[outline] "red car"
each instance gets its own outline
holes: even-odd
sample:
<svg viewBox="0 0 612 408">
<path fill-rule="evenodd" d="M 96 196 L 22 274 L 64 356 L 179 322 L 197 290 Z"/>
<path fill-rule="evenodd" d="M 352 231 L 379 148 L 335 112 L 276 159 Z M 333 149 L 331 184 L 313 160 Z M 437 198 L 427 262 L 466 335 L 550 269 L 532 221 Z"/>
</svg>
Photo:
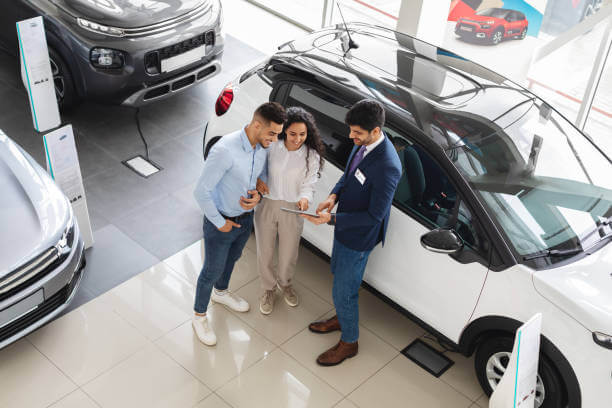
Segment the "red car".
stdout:
<svg viewBox="0 0 612 408">
<path fill-rule="evenodd" d="M 524 39 L 528 30 L 528 22 L 524 14 L 518 11 L 500 8 L 491 8 L 479 12 L 469 17 L 462 17 L 457 20 L 455 31 L 456 34 L 463 38 L 468 38 L 485 39 L 496 45 L 506 38 Z"/>
</svg>

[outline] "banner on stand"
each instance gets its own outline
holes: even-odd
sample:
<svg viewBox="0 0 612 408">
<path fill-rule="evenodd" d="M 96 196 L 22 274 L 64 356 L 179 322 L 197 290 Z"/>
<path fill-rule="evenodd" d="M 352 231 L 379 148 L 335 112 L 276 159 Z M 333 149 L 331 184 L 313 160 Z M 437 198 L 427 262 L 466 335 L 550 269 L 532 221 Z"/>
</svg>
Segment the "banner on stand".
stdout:
<svg viewBox="0 0 612 408">
<path fill-rule="evenodd" d="M 61 122 L 56 96 L 54 82 L 50 62 L 43 20 L 41 16 L 17 22 L 17 33 L 19 42 L 21 73 L 23 82 L 28 94 L 34 128 L 40 133 L 58 127 Z"/>
<path fill-rule="evenodd" d="M 72 126 L 67 125 L 52 132 L 48 133 L 43 136 L 47 164 L 47 168 L 51 176 L 62 191 L 69 199 L 78 223 L 79 228 L 86 248 L 93 246 L 93 237 L 79 162 L 76 147 Z"/>
</svg>

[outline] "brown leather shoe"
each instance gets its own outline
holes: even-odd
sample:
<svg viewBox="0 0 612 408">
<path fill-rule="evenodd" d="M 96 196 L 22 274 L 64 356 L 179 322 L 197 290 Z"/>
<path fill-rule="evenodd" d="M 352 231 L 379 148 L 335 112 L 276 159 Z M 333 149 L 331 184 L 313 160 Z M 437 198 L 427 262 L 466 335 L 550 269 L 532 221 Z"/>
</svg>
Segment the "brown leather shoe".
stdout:
<svg viewBox="0 0 612 408">
<path fill-rule="evenodd" d="M 335 331 L 340 330 L 340 324 L 336 315 L 333 316 L 333 317 L 327 320 L 318 322 L 314 322 L 309 325 L 309 330 L 316 333 L 327 333 Z"/>
<path fill-rule="evenodd" d="M 358 342 L 350 343 L 346 343 L 340 340 L 335 346 L 320 355 L 317 359 L 317 364 L 324 366 L 333 366 L 337 365 L 341 363 L 346 359 L 355 356 L 358 352 Z"/>
</svg>

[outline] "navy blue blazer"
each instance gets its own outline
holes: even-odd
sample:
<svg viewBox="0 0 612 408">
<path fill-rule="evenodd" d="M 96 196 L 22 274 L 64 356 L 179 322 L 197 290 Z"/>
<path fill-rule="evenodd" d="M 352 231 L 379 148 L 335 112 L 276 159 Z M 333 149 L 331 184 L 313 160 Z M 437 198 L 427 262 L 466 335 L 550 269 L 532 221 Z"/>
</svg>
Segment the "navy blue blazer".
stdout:
<svg viewBox="0 0 612 408">
<path fill-rule="evenodd" d="M 400 160 L 394 146 L 385 135 L 385 140 L 368 153 L 357 167 L 366 178 L 363 184 L 356 178 L 355 173 L 347 174 L 352 159 L 360 146 L 354 146 L 348 160 L 344 173 L 332 191 L 337 196 L 338 206 L 336 216 L 335 233 L 335 239 L 347 247 L 358 251 L 372 250 L 380 241 L 384 242 L 394 194 L 401 176 L 402 169 Z"/>
</svg>

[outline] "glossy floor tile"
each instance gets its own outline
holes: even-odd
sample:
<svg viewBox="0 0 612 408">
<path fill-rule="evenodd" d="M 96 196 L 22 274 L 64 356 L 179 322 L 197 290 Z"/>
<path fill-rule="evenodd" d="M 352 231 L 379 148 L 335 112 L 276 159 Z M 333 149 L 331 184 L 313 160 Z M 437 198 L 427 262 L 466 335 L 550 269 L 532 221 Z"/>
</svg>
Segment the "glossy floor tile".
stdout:
<svg viewBox="0 0 612 408">
<path fill-rule="evenodd" d="M 355 391 L 348 398 L 358 406 L 364 408 L 379 406 L 391 408 L 397 407 L 408 408 L 469 408 L 473 402 L 445 383 L 434 377 L 402 355 L 399 355 L 386 366 L 362 385 Z"/>
<path fill-rule="evenodd" d="M 348 399 L 344 399 L 338 404 L 333 408 L 358 408 L 356 405 L 349 400 Z"/>
<path fill-rule="evenodd" d="M 448 369 L 440 378 L 440 379 L 454 388 L 473 401 L 476 401 L 483 396 L 483 391 L 476 377 L 474 367 L 474 356 L 467 358 L 460 354 L 452 352 L 445 353 L 447 357 L 454 361 L 453 366 Z"/>
<path fill-rule="evenodd" d="M 98 405 L 88 396 L 80 389 L 78 389 L 60 400 L 49 407 L 50 408 L 98 408 Z"/>
<path fill-rule="evenodd" d="M 360 331 L 358 355 L 347 360 L 338 366 L 328 367 L 322 367 L 315 362 L 319 354 L 334 346 L 339 340 L 340 336 L 339 332 L 324 334 L 313 333 L 305 329 L 281 346 L 282 350 L 293 357 L 305 367 L 346 396 L 388 363 L 400 353 L 368 330 L 361 327 Z"/>
<path fill-rule="evenodd" d="M 104 294 L 99 299 L 108 305 L 119 315 L 149 339 L 154 341 L 187 321 L 191 319 L 194 292 L 193 287 L 172 273 L 169 267 L 163 263 L 159 264 L 151 268 Z"/>
<path fill-rule="evenodd" d="M 209 395 L 211 391 L 154 345 L 150 345 L 113 368 L 109 371 L 82 387 L 102 408 L 118 407 L 143 408 L 155 407 L 160 408 L 191 407 Z"/>
<path fill-rule="evenodd" d="M 103 302 L 98 298 L 63 316 L 52 323 L 31 334 L 28 338 L 48 359 L 71 379 L 79 385 L 85 384 L 119 363 L 145 346 L 147 339 Z"/>
<path fill-rule="evenodd" d="M 237 293 L 250 303 L 252 309 L 247 313 L 234 313 L 241 319 L 277 345 L 282 344 L 302 330 L 311 322 L 316 320 L 332 309 L 332 305 L 323 300 L 303 285 L 296 283 L 294 287 L 300 298 L 300 304 L 295 307 L 288 306 L 282 297 L 280 291 L 276 291 L 276 300 L 273 312 L 269 315 L 263 315 L 259 310 L 259 299 L 262 293 L 259 281 L 255 280 L 240 289 Z"/>
<path fill-rule="evenodd" d="M 219 397 L 219 396 L 215 394 L 211 394 L 193 408 L 233 408 Z"/>
<path fill-rule="evenodd" d="M 45 407 L 59 400 L 78 387 L 42 354 L 25 338 L 0 351 L 0 408 L 34 408 Z"/>
<path fill-rule="evenodd" d="M 342 399 L 342 395 L 313 374 L 284 352 L 278 349 L 267 357 L 250 368 L 239 377 L 233 380 L 216 392 L 234 408 L 267 408 L 310 407 L 317 408 L 332 407 Z"/>
<path fill-rule="evenodd" d="M 332 292 L 333 275 L 332 275 L 329 262 L 322 258 L 312 250 L 301 244 L 299 252 L 298 264 L 296 266 L 295 277 L 294 279 L 308 287 L 329 303 L 333 305 Z"/>
<path fill-rule="evenodd" d="M 163 261 L 180 275 L 185 280 L 195 286 L 204 261 L 204 240 L 199 240 L 183 250 Z M 242 256 L 236 263 L 230 281 L 229 290 L 236 291 L 248 283 L 258 279 L 256 252 L 246 246 L 243 250 Z"/>
<path fill-rule="evenodd" d="M 276 346 L 220 305 L 216 305 L 208 309 L 207 315 L 217 337 L 217 346 L 207 346 L 200 342 L 193 330 L 190 320 L 166 335 L 156 342 L 159 347 L 208 387 L 214 390 L 220 387 L 274 350 Z"/>
<path fill-rule="evenodd" d="M 365 289 L 361 289 L 359 293 L 359 313 L 360 323 L 398 350 L 400 351 L 410 344 L 414 340 L 423 335 L 425 331 L 392 307 Z"/>
</svg>

